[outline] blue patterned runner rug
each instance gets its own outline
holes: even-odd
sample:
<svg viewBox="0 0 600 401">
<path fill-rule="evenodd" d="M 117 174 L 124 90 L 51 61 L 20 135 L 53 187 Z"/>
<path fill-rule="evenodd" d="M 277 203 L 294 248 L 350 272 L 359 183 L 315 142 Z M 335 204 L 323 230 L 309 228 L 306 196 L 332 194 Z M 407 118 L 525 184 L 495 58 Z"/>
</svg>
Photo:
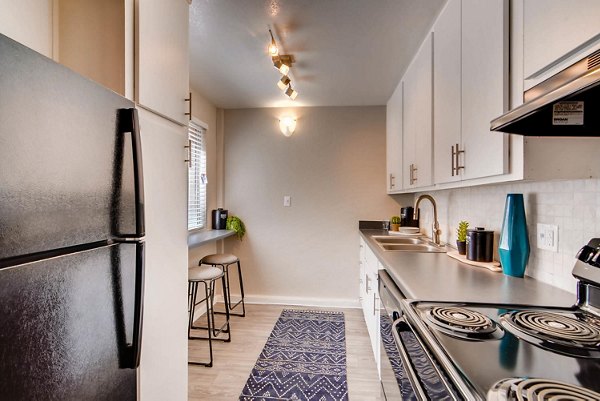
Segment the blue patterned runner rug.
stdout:
<svg viewBox="0 0 600 401">
<path fill-rule="evenodd" d="M 272 401 L 276 400 L 305 401 L 348 401 L 346 366 L 345 327 L 344 313 L 300 310 L 283 310 L 262 351 L 239 398 L 240 401 Z"/>
</svg>

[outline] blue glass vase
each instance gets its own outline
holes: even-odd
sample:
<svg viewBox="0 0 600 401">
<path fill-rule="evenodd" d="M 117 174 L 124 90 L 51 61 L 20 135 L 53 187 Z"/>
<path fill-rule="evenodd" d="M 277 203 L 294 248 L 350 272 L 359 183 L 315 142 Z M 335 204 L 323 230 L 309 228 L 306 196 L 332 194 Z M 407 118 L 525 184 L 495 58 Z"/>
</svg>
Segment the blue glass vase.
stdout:
<svg viewBox="0 0 600 401">
<path fill-rule="evenodd" d="M 499 251 L 500 260 L 504 274 L 516 277 L 523 277 L 528 260 L 530 249 L 523 197 L 523 194 L 507 194 L 502 229 L 500 234 Z"/>
</svg>

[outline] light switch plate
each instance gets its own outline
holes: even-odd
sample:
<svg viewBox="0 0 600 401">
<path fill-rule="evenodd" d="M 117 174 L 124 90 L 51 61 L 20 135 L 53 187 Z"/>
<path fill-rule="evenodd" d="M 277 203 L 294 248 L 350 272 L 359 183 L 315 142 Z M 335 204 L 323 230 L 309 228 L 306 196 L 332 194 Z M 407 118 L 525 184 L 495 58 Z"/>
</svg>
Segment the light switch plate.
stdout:
<svg viewBox="0 0 600 401">
<path fill-rule="evenodd" d="M 537 223 L 537 248 L 541 249 L 550 250 L 554 252 L 558 252 L 558 225 L 542 224 Z"/>
<path fill-rule="evenodd" d="M 286 207 L 291 207 L 291 196 L 287 195 L 285 195 L 283 201 L 283 206 Z"/>
</svg>

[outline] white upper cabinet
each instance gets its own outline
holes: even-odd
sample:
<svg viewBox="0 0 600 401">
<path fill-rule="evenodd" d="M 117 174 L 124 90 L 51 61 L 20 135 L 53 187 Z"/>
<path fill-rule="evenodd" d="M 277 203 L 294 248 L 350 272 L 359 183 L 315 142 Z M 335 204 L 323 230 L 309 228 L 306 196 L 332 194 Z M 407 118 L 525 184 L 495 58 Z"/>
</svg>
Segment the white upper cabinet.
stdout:
<svg viewBox="0 0 600 401">
<path fill-rule="evenodd" d="M 596 0 L 524 0 L 524 16 L 523 32 L 524 40 L 524 79 L 534 78 L 560 63 L 591 43 L 600 39 L 600 1 Z"/>
<path fill-rule="evenodd" d="M 417 137 L 423 147 L 433 143 L 433 181 L 419 183 L 422 171 L 417 171 L 417 186 L 436 184 L 447 184 L 455 182 L 504 175 L 508 170 L 508 135 L 490 132 L 489 125 L 491 120 L 505 112 L 508 104 L 508 2 L 504 0 L 491 0 L 483 2 L 476 0 L 449 0 L 433 26 L 433 141 Z M 405 78 L 405 111 L 408 101 L 408 86 L 412 82 L 407 72 Z M 429 94 L 429 89 L 421 84 L 418 89 Z M 409 127 L 410 122 L 405 122 L 405 137 Z M 420 114 L 423 121 L 426 115 Z M 405 119 L 409 116 L 406 110 Z"/>
<path fill-rule="evenodd" d="M 432 185 L 433 172 L 432 165 L 432 137 L 433 81 L 432 77 L 433 49 L 433 34 L 429 34 L 426 38 L 406 72 L 403 79 L 404 84 L 403 115 L 403 180 L 404 188 L 418 188 Z"/>
<path fill-rule="evenodd" d="M 402 150 L 403 98 L 403 91 L 402 82 L 400 82 L 388 102 L 386 112 L 386 151 L 387 173 L 387 193 L 393 193 L 402 189 Z"/>
<path fill-rule="evenodd" d="M 461 0 L 449 0 L 434 25 L 433 62 L 433 78 L 434 96 L 433 100 L 434 116 L 433 125 L 434 139 L 434 183 L 446 183 L 460 180 L 460 176 L 456 161 L 457 147 L 462 147 L 461 132 Z"/>
<path fill-rule="evenodd" d="M 461 173 L 463 179 L 470 179 L 500 175 L 508 172 L 508 135 L 490 131 L 490 121 L 504 113 L 508 107 L 508 53 L 509 39 L 508 35 L 509 23 L 508 0 L 462 0 L 462 45 L 462 77 L 461 81 L 462 97 L 462 135 L 464 168 Z"/>
<path fill-rule="evenodd" d="M 185 0 L 145 0 L 136 2 L 136 73 L 135 98 L 139 105 L 182 125 L 187 125 L 188 118 L 185 114 L 189 109 L 189 104 L 185 100 L 189 95 L 189 64 L 188 35 L 189 3 Z"/>
</svg>

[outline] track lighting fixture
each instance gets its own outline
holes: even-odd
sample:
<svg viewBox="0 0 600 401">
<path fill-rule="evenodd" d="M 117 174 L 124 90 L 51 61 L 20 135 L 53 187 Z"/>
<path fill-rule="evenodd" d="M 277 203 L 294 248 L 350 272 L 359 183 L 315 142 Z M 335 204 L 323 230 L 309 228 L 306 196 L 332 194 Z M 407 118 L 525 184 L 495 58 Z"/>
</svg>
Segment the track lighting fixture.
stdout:
<svg viewBox="0 0 600 401">
<path fill-rule="evenodd" d="M 286 75 L 284 75 L 277 84 L 278 87 L 283 91 L 285 91 L 287 87 L 290 83 L 291 82 L 290 78 Z"/>
<path fill-rule="evenodd" d="M 271 28 L 269 31 L 271 41 L 268 48 L 274 67 L 283 75 L 277 83 L 277 85 L 290 99 L 294 100 L 298 94 L 291 86 L 291 79 L 289 76 L 290 69 L 295 60 L 293 55 L 285 54 L 279 54 L 279 48 L 275 40 Z"/>
</svg>

